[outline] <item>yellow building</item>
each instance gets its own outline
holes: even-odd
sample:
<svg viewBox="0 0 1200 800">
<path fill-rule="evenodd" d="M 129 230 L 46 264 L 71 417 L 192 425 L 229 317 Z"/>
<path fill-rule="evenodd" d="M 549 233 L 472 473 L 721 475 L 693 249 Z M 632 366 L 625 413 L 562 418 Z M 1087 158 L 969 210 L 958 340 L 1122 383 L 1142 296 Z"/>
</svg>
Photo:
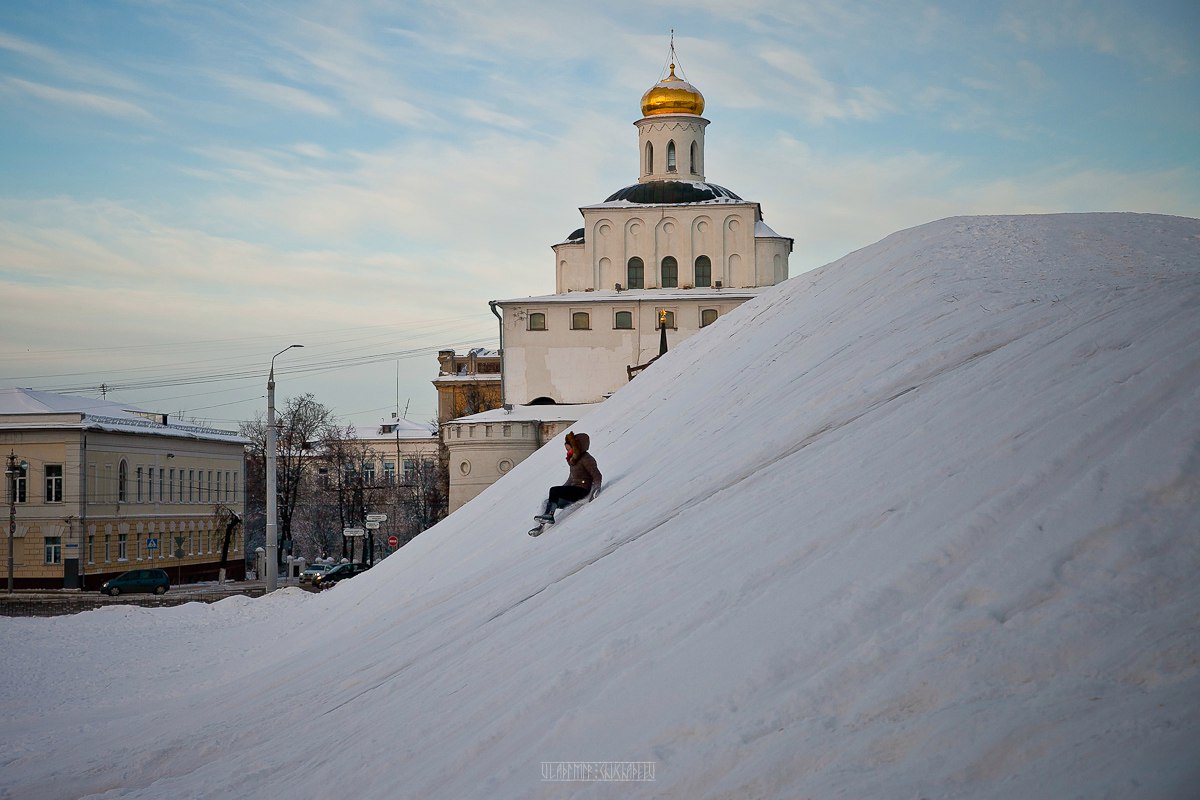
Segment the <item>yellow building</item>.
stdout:
<svg viewBox="0 0 1200 800">
<path fill-rule="evenodd" d="M 443 350 L 438 353 L 439 375 L 433 382 L 438 394 L 438 424 L 443 424 L 452 419 L 471 415 L 501 406 L 501 361 L 499 352 L 482 348 L 475 348 L 460 356 L 453 350 Z"/>
<path fill-rule="evenodd" d="M 234 433 L 169 421 L 166 415 L 131 409 L 113 402 L 21 389 L 0 389 L 0 454 L 6 467 L 5 498 L 10 515 L 11 577 L 14 588 L 79 588 L 96 591 L 105 580 L 128 570 L 147 567 L 165 568 L 173 584 L 218 579 L 227 532 L 231 537 L 226 550 L 226 577 L 244 578 L 244 539 L 240 521 L 244 513 L 244 438 Z"/>
</svg>

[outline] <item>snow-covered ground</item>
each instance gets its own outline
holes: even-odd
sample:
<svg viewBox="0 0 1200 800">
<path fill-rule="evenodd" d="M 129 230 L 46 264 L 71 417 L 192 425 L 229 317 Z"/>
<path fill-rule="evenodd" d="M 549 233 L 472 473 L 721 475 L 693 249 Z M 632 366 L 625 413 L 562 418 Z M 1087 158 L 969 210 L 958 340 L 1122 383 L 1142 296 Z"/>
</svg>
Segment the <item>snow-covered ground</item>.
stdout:
<svg viewBox="0 0 1200 800">
<path fill-rule="evenodd" d="M 59 619 L 0 619 L 0 797 L 7 798 L 905 798 L 1197 798 L 1200 787 L 1200 221 L 1146 214 L 952 218 L 905 231 L 771 290 L 678 347 L 575 427 L 591 433 L 605 491 L 536 540 L 524 535 L 545 488 L 566 476 L 559 445 L 546 446 L 482 496 L 369 572 L 320 595 L 287 588 L 268 597 L 162 609 L 108 608 Z M 653 782 L 545 782 L 542 762 L 648 762 Z"/>
</svg>

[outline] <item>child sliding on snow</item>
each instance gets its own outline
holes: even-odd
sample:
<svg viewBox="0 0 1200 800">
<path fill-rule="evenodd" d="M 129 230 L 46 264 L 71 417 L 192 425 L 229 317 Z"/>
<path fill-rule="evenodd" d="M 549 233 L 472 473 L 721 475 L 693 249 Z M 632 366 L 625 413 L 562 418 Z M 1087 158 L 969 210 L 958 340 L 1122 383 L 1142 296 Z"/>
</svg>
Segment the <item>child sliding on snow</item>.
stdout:
<svg viewBox="0 0 1200 800">
<path fill-rule="evenodd" d="M 586 433 L 569 432 L 565 438 L 566 459 L 570 469 L 568 479 L 563 485 L 551 487 L 543 514 L 534 517 L 540 524 L 553 524 L 555 510 L 565 507 L 586 497 L 590 500 L 598 496 L 601 488 L 602 478 L 595 459 L 588 451 L 590 439 Z"/>
</svg>

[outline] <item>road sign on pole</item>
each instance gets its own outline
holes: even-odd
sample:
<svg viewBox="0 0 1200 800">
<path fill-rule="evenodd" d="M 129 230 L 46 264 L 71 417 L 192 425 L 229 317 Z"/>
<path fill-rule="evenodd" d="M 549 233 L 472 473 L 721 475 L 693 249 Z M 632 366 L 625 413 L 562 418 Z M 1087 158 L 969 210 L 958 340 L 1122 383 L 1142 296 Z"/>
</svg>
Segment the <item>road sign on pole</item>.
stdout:
<svg viewBox="0 0 1200 800">
<path fill-rule="evenodd" d="M 361 537 L 365 535 L 365 530 L 361 528 L 345 528 L 343 531 L 343 536 L 348 537 Z"/>
<path fill-rule="evenodd" d="M 371 514 L 367 514 L 365 519 L 368 523 L 373 522 L 382 522 L 387 521 L 387 515 L 380 513 L 373 513 Z"/>
<path fill-rule="evenodd" d="M 398 537 L 393 535 L 388 538 L 387 542 L 388 546 L 394 549 L 398 547 L 399 542 Z"/>
<path fill-rule="evenodd" d="M 380 522 L 376 521 L 367 521 L 365 524 L 365 528 L 369 530 L 378 530 L 380 527 Z"/>
</svg>

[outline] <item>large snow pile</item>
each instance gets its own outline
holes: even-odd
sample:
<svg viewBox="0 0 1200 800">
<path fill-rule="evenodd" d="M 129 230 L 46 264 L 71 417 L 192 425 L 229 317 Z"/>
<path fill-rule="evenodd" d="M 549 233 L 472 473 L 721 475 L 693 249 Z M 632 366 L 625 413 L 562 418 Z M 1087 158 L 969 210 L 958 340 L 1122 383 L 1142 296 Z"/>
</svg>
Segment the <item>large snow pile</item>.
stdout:
<svg viewBox="0 0 1200 800">
<path fill-rule="evenodd" d="M 683 798 L 1195 798 L 1200 772 L 1200 221 L 1143 214 L 952 218 L 903 232 L 780 286 L 678 347 L 576 427 L 590 433 L 606 482 L 601 498 L 572 512 L 538 540 L 524 535 L 546 487 L 566 476 L 560 444 L 550 444 L 469 505 L 369 572 L 318 596 L 287 589 L 266 598 L 157 610 L 111 608 L 53 620 L 0 619 L 3 708 L 0 798 L 505 798 L 645 796 Z M 642 762 L 631 783 L 545 781 L 542 762 Z"/>
</svg>

